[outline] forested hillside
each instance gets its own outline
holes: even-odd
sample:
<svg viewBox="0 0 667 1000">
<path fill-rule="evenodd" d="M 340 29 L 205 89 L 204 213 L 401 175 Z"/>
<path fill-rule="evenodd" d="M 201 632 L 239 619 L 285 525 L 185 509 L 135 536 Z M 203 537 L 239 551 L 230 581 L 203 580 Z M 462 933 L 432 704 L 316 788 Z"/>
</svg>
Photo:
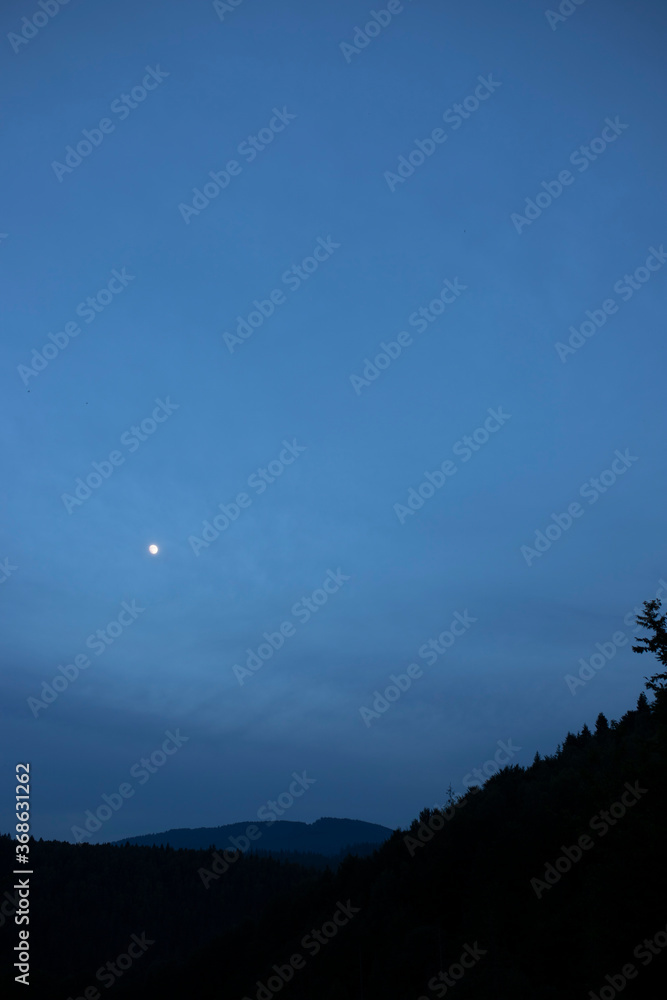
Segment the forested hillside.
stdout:
<svg viewBox="0 0 667 1000">
<path fill-rule="evenodd" d="M 408 831 L 397 831 L 371 858 L 348 858 L 334 871 L 320 872 L 265 857 L 240 856 L 230 864 L 210 852 L 154 847 L 35 842 L 31 926 L 35 983 L 32 996 L 84 997 L 86 989 L 114 987 L 115 996 L 195 997 L 266 1000 L 278 992 L 295 1000 L 345 1000 L 360 997 L 371 1000 L 445 996 L 456 985 L 456 997 L 568 1000 L 627 982 L 627 997 L 654 997 L 667 972 L 659 941 L 667 941 L 667 864 L 665 860 L 667 728 L 667 700 L 660 690 L 651 706 L 642 694 L 636 708 L 611 724 L 600 714 L 594 728 L 568 735 L 551 757 L 537 758 L 530 767 L 510 766 L 488 780 L 484 788 L 452 802 L 446 812 L 425 810 Z M 127 953 L 133 935 L 136 956 L 123 974 L 113 960 Z M 5 955 L 14 942 L 8 919 L 0 932 Z M 10 868 L 11 840 L 0 840 L 4 872 Z"/>
</svg>

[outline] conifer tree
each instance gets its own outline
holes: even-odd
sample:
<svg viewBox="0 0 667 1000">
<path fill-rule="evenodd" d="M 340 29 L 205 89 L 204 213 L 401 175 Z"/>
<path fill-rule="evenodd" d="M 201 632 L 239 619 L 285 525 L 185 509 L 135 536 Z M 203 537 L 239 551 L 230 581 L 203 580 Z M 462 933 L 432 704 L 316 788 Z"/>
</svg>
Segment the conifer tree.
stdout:
<svg viewBox="0 0 667 1000">
<path fill-rule="evenodd" d="M 641 713 L 650 712 L 650 707 L 646 695 L 642 692 L 639 696 L 637 702 L 636 710 Z"/>
<path fill-rule="evenodd" d="M 663 666 L 667 666 L 667 616 L 658 614 L 661 604 L 660 600 L 656 599 L 644 602 L 644 613 L 637 616 L 636 620 L 638 624 L 654 632 L 652 636 L 634 637 L 641 645 L 632 647 L 633 651 L 640 653 L 652 652 Z M 645 678 L 645 687 L 655 692 L 662 691 L 667 688 L 667 672 L 653 674 L 650 678 Z"/>
</svg>

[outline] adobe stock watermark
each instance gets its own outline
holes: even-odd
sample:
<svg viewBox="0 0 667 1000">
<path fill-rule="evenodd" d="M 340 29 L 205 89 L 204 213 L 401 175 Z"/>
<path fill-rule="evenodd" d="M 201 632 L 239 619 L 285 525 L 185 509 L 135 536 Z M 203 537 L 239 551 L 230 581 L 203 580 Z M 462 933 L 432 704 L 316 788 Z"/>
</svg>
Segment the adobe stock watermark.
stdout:
<svg viewBox="0 0 667 1000">
<path fill-rule="evenodd" d="M 372 720 L 381 718 L 395 702 L 399 700 L 405 692 L 409 690 L 414 680 L 419 679 L 423 676 L 423 668 L 414 662 L 407 665 L 405 674 L 391 674 L 389 679 L 392 683 L 382 692 L 375 690 L 371 709 L 365 706 L 359 706 L 361 718 L 367 728 L 371 726 Z M 429 640 L 419 648 L 418 655 L 431 667 L 470 627 L 478 619 L 470 616 L 467 609 L 463 613 L 455 612 L 448 630 L 441 632 L 437 638 Z"/>
<path fill-rule="evenodd" d="M 113 475 L 116 469 L 125 463 L 126 458 L 120 450 L 115 449 L 109 453 L 108 457 L 100 462 L 92 461 L 93 471 L 87 474 L 85 478 L 79 477 L 75 480 L 74 494 L 64 493 L 60 495 L 67 512 L 71 515 L 75 509 L 85 503 L 100 486 Z M 120 435 L 120 443 L 132 454 L 150 437 L 154 434 L 160 424 L 164 423 L 180 405 L 171 402 L 168 395 L 165 402 L 159 398 L 155 400 L 156 405 L 151 415 L 143 419 L 139 425 L 134 425 Z"/>
<path fill-rule="evenodd" d="M 627 645 L 629 638 L 624 631 L 618 630 L 604 643 L 597 642 L 595 646 L 597 651 L 587 660 L 583 657 L 579 659 L 580 668 L 576 677 L 571 674 L 565 674 L 564 680 L 572 695 L 576 695 L 578 688 L 583 687 L 614 657 L 618 649 Z M 627 626 L 634 625 L 637 615 L 641 613 L 641 609 L 637 606 L 624 616 L 623 622 Z M 667 590 L 667 582 L 661 578 L 658 582 L 660 585 L 654 597 L 660 601 Z"/>
<path fill-rule="evenodd" d="M 364 388 L 369 386 L 373 382 L 399 357 L 403 349 L 412 345 L 413 341 L 411 334 L 404 330 L 396 334 L 396 340 L 388 343 L 384 341 L 379 345 L 382 350 L 371 360 L 366 356 L 361 376 L 353 373 L 349 378 L 356 395 L 359 396 Z M 453 304 L 462 293 L 469 287 L 461 284 L 457 276 L 453 281 L 446 278 L 437 297 L 431 300 L 427 306 L 422 306 L 412 312 L 408 318 L 408 325 L 422 333 L 445 312 L 446 307 Z"/>
<path fill-rule="evenodd" d="M 462 778 L 463 792 L 455 795 L 451 791 L 448 803 L 440 805 L 436 803 L 433 810 L 426 810 L 427 816 L 414 831 L 405 835 L 403 839 L 408 852 L 412 858 L 418 849 L 430 842 L 436 833 L 442 830 L 447 822 L 453 818 L 457 811 L 465 806 L 471 795 L 480 791 L 485 781 L 509 763 L 513 756 L 520 752 L 522 747 L 514 746 L 510 737 L 507 743 L 497 740 L 498 749 L 493 758 L 486 761 L 478 768 L 474 768 Z"/>
<path fill-rule="evenodd" d="M 599 988 L 597 993 L 592 990 L 589 991 L 588 1000 L 612 1000 L 625 989 L 628 982 L 637 978 L 638 970 L 633 963 L 625 963 L 619 973 L 605 975 L 606 984 Z M 632 954 L 634 958 L 641 961 L 642 966 L 646 967 L 651 964 L 655 957 L 659 956 L 667 946 L 667 926 L 660 930 L 651 938 L 646 938 L 635 947 Z"/>
<path fill-rule="evenodd" d="M 224 21 L 225 15 L 231 13 L 242 4 L 245 0 L 213 0 L 213 7 L 220 21 Z"/>
<path fill-rule="evenodd" d="M 64 163 L 54 160 L 50 165 L 58 181 L 62 183 L 65 175 L 70 174 L 96 149 L 100 147 L 106 136 L 115 131 L 116 125 L 111 118 L 103 117 L 95 128 L 82 130 L 82 138 L 76 144 L 76 148 L 69 144 L 65 150 Z M 170 74 L 159 69 L 159 63 L 157 67 L 145 66 L 146 73 L 141 82 L 132 88 L 129 94 L 123 93 L 110 104 L 110 112 L 117 116 L 119 121 L 124 121 L 147 97 L 149 93 L 157 88 Z"/>
<path fill-rule="evenodd" d="M 435 127 L 426 139 L 415 139 L 414 148 L 406 155 L 399 155 L 395 172 L 387 170 L 383 175 L 390 191 L 394 193 L 399 184 L 404 184 L 426 160 L 434 154 L 438 146 L 444 144 L 450 136 L 442 127 Z M 461 103 L 454 104 L 443 113 L 442 118 L 451 128 L 452 132 L 457 131 L 501 85 L 490 73 L 487 77 L 478 76 L 478 84 L 472 93 L 465 97 Z"/>
<path fill-rule="evenodd" d="M 239 492 L 233 501 L 227 504 L 222 503 L 218 504 L 220 512 L 212 518 L 212 522 L 205 520 L 202 525 L 201 538 L 191 534 L 187 539 L 195 555 L 198 556 L 203 548 L 207 549 L 240 515 L 242 510 L 249 508 L 254 501 L 246 492 Z M 283 447 L 278 457 L 269 462 L 266 468 L 259 468 L 248 477 L 247 484 L 258 496 L 265 492 L 267 487 L 283 475 L 286 467 L 291 465 L 307 448 L 298 444 L 294 438 L 291 443 L 283 439 Z"/>
<path fill-rule="evenodd" d="M 210 180 L 203 185 L 203 189 L 194 188 L 192 204 L 180 203 L 178 208 L 185 223 L 189 225 L 192 216 L 197 216 L 231 183 L 231 179 L 240 175 L 244 169 L 239 161 L 232 159 L 227 162 L 224 169 L 217 171 L 209 171 Z M 254 161 L 259 154 L 272 143 L 277 134 L 283 131 L 298 116 L 289 112 L 285 106 L 280 109 L 273 107 L 273 115 L 266 126 L 260 129 L 256 135 L 250 135 L 237 146 L 237 154 L 244 157 L 248 164 Z"/>
<path fill-rule="evenodd" d="M 548 23 L 552 31 L 555 31 L 559 24 L 567 21 L 572 14 L 576 12 L 577 8 L 587 1 L 585 0 L 561 0 L 557 11 L 549 9 L 544 12 Z"/>
<path fill-rule="evenodd" d="M 77 843 L 81 843 L 88 836 L 99 831 L 104 823 L 120 810 L 127 800 L 135 795 L 136 790 L 131 783 L 126 781 L 120 784 L 117 792 L 101 794 L 103 802 L 96 809 L 94 813 L 89 809 L 84 812 L 84 828 L 75 825 L 71 826 L 71 833 Z M 159 747 L 152 752 L 149 757 L 143 757 L 129 768 L 130 777 L 138 779 L 138 785 L 143 785 L 166 763 L 167 759 L 175 754 L 190 737 L 181 735 L 178 728 L 174 734 L 169 730 L 165 731 L 166 738 Z"/>
<path fill-rule="evenodd" d="M 535 877 L 530 880 L 530 884 L 539 900 L 547 891 L 559 882 L 564 874 L 568 872 L 583 856 L 584 852 L 592 849 L 596 843 L 589 834 L 583 834 L 578 837 L 576 844 L 568 846 L 561 845 L 562 854 L 553 862 L 546 863 L 542 878 Z M 595 814 L 589 822 L 589 829 L 602 838 L 617 824 L 648 790 L 640 786 L 639 781 L 635 781 L 633 786 L 627 781 L 624 786 L 625 790 L 615 802 L 607 809 Z"/>
<path fill-rule="evenodd" d="M 142 957 L 151 945 L 155 944 L 154 940 L 148 939 L 145 930 L 140 936 L 135 933 L 132 934 L 125 951 L 120 954 L 112 961 L 108 961 L 96 971 L 96 980 L 107 989 L 126 973 L 138 959 Z M 66 1000 L 101 1000 L 102 995 L 94 984 L 84 989 L 82 997 L 68 997 Z"/>
<path fill-rule="evenodd" d="M 450 459 L 446 459 L 433 471 L 424 473 L 425 478 L 417 488 L 411 487 L 408 491 L 406 504 L 394 503 L 393 508 L 400 524 L 404 524 L 408 516 L 412 516 L 421 509 L 426 501 L 434 496 L 436 491 L 444 486 L 448 477 L 452 477 L 459 471 L 457 465 Z M 461 456 L 461 464 L 465 463 L 488 442 L 491 436 L 501 429 L 512 416 L 503 412 L 502 405 L 495 410 L 488 408 L 489 415 L 482 424 L 474 430 L 471 435 L 465 435 L 452 446 L 453 455 Z"/>
<path fill-rule="evenodd" d="M 598 642 L 595 645 L 597 652 L 593 653 L 588 661 L 583 658 L 579 658 L 580 667 L 577 678 L 570 674 L 565 675 L 564 679 L 572 695 L 575 695 L 578 687 L 582 687 L 616 655 L 617 650 L 628 644 L 628 638 L 623 631 L 616 631 L 608 641 L 602 643 Z"/>
<path fill-rule="evenodd" d="M 572 325 L 568 328 L 571 334 L 566 345 L 559 341 L 554 345 L 561 362 L 565 363 L 570 355 L 575 354 L 607 321 L 608 317 L 616 313 L 619 307 L 615 299 L 611 297 L 603 301 L 600 308 L 585 311 L 586 318 L 578 328 Z M 658 249 L 651 246 L 644 265 L 639 265 L 632 274 L 627 273 L 614 284 L 613 290 L 621 299 L 623 303 L 628 302 L 650 279 L 653 273 L 660 270 L 667 260 L 667 255 L 662 244 Z"/>
<path fill-rule="evenodd" d="M 59 672 L 50 683 L 42 682 L 41 698 L 27 697 L 27 704 L 35 718 L 52 703 L 79 677 L 81 671 L 90 667 L 92 660 L 84 653 L 79 653 L 74 657 L 72 662 L 58 666 Z M 130 602 L 122 601 L 121 610 L 117 617 L 107 624 L 104 629 L 99 629 L 89 635 L 85 641 L 86 648 L 94 652 L 95 656 L 101 656 L 137 619 L 147 609 L 137 606 L 136 599 Z"/>
<path fill-rule="evenodd" d="M 230 846 L 222 849 L 222 856 L 217 849 L 212 855 L 211 869 L 201 868 L 197 872 L 205 889 L 210 888 L 210 883 L 220 878 L 239 857 L 244 852 L 252 848 L 261 838 L 264 831 L 255 824 L 247 824 L 244 835 L 228 837 L 228 842 Z M 258 820 L 266 824 L 265 829 L 273 825 L 277 819 L 290 809 L 296 800 L 305 794 L 317 779 L 308 777 L 305 770 L 300 774 L 292 772 L 293 779 L 287 790 L 278 795 L 277 800 L 269 800 L 257 810 Z"/>
<path fill-rule="evenodd" d="M 465 944 L 458 961 L 451 964 L 446 971 L 440 971 L 429 980 L 427 989 L 438 998 L 445 997 L 449 989 L 455 986 L 464 976 L 467 970 L 473 968 L 482 957 L 487 954 L 487 949 L 482 949 L 476 940 L 473 945 Z M 431 1000 L 422 994 L 417 1000 Z"/>
<path fill-rule="evenodd" d="M 360 912 L 360 908 L 353 905 L 349 898 L 346 903 L 338 901 L 337 906 L 330 920 L 326 921 L 320 928 L 312 928 L 309 933 L 305 934 L 300 943 L 302 948 L 312 957 L 316 956 L 339 932 L 339 930 L 347 925 L 354 915 Z M 306 960 L 301 953 L 297 952 L 283 965 L 274 964 L 271 970 L 273 974 L 265 982 L 256 981 L 256 991 L 253 999 L 246 994 L 241 1000 L 270 1000 L 283 989 L 284 985 L 293 979 L 295 972 L 305 968 Z"/>
<path fill-rule="evenodd" d="M 13 32 L 8 33 L 7 38 L 14 52 L 18 53 L 23 45 L 27 45 L 40 31 L 44 27 L 60 12 L 61 7 L 67 5 L 71 0 L 37 0 L 37 5 L 40 9 L 32 14 L 30 18 L 24 16 L 21 20 L 20 34 Z"/>
<path fill-rule="evenodd" d="M 17 571 L 19 568 L 11 563 L 9 557 L 5 557 L 0 563 L 0 584 L 5 583 L 13 573 Z"/>
<path fill-rule="evenodd" d="M 556 200 L 561 196 L 565 188 L 571 186 L 577 178 L 569 170 L 565 169 L 560 171 L 556 180 L 541 182 L 542 190 L 532 199 L 526 197 L 523 213 L 512 213 L 510 219 L 518 234 L 533 223 Z M 578 169 L 579 174 L 585 172 L 606 150 L 630 126 L 621 122 L 617 115 L 613 120 L 607 117 L 600 135 L 590 140 L 588 145 L 582 145 L 570 154 L 569 162 Z"/>
<path fill-rule="evenodd" d="M 493 758 L 486 761 L 479 768 L 475 768 L 463 777 L 462 781 L 467 790 L 476 783 L 481 786 L 490 777 L 494 774 L 499 772 L 501 768 L 507 766 L 512 758 L 523 749 L 522 747 L 513 745 L 511 737 L 507 742 L 500 740 L 497 741 L 498 750 L 494 754 Z"/>
<path fill-rule="evenodd" d="M 235 663 L 232 668 L 240 686 L 243 686 L 245 679 L 255 674 L 272 655 L 284 645 L 285 641 L 296 633 L 296 626 L 286 619 L 281 624 L 278 631 L 271 633 L 265 631 L 262 636 L 265 642 L 259 644 L 256 652 L 248 647 L 245 668 Z M 342 573 L 340 566 L 335 573 L 330 568 L 321 586 L 315 589 L 309 597 L 304 596 L 292 606 L 291 614 L 301 624 L 307 623 L 315 613 L 328 602 L 330 596 L 336 593 L 350 577 Z"/>
<path fill-rule="evenodd" d="M 352 42 L 340 42 L 339 47 L 345 60 L 349 65 L 354 55 L 358 55 L 369 45 L 373 38 L 377 37 L 391 22 L 395 16 L 403 12 L 405 8 L 401 0 L 388 0 L 386 7 L 379 10 L 370 10 L 369 15 L 369 20 L 363 27 L 355 26 Z M 408 0 L 411 4 L 412 0 Z"/>
<path fill-rule="evenodd" d="M 268 295 L 266 299 L 253 301 L 254 309 L 250 311 L 246 317 L 238 314 L 236 333 L 223 332 L 223 338 L 231 355 L 234 349 L 250 338 L 256 329 L 262 326 L 265 320 L 272 316 L 276 308 L 287 302 L 287 295 L 277 286 Z M 305 257 L 300 264 L 294 264 L 281 275 L 281 282 L 292 292 L 297 291 L 341 245 L 333 241 L 330 235 L 326 238 L 318 237 L 311 255 Z"/>
<path fill-rule="evenodd" d="M 54 333 L 50 331 L 47 335 L 51 342 L 44 345 L 40 351 L 32 348 L 32 362 L 28 365 L 18 365 L 17 370 L 24 385 L 28 385 L 31 377 L 35 377 L 69 345 L 70 341 L 81 333 L 80 324 L 69 320 L 61 331 Z M 112 269 L 110 281 L 93 296 L 89 296 L 78 304 L 75 310 L 75 314 L 89 324 L 113 302 L 114 298 L 122 293 L 130 282 L 137 276 L 127 274 L 127 270 L 124 266 L 120 271 Z"/>
<path fill-rule="evenodd" d="M 544 531 L 536 530 L 533 546 L 523 545 L 519 549 L 529 568 L 537 557 L 541 557 L 572 525 L 575 519 L 581 518 L 586 510 L 577 501 L 569 504 L 567 511 L 559 514 L 552 512 L 551 519 L 553 523 L 549 523 Z M 579 496 L 588 499 L 589 506 L 595 504 L 639 458 L 630 454 L 629 448 L 622 452 L 618 448 L 609 468 L 604 470 L 596 477 L 592 477 L 579 488 Z"/>
<path fill-rule="evenodd" d="M 410 857 L 414 857 L 417 849 L 423 847 L 432 840 L 436 833 L 440 832 L 448 822 L 456 815 L 456 811 L 464 807 L 469 800 L 470 796 L 479 792 L 482 788 L 477 785 L 471 785 L 464 794 L 452 798 L 448 805 L 440 805 L 436 804 L 433 810 L 424 810 L 428 815 L 415 830 L 415 835 L 406 834 L 403 839 Z"/>
</svg>

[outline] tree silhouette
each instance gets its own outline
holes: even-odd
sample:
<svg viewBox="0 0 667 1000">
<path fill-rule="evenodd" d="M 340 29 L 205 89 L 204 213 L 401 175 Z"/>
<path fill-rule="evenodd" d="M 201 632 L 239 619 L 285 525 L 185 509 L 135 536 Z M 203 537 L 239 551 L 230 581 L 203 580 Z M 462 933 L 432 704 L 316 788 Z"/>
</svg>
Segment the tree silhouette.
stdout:
<svg viewBox="0 0 667 1000">
<path fill-rule="evenodd" d="M 656 599 L 644 602 L 644 613 L 637 616 L 636 623 L 652 631 L 654 636 L 634 638 L 644 645 L 632 646 L 633 651 L 640 653 L 652 652 L 663 666 L 667 666 L 667 616 L 658 614 L 661 606 L 660 600 Z M 667 690 L 667 672 L 653 674 L 650 678 L 645 678 L 647 689 L 657 692 Z"/>
<path fill-rule="evenodd" d="M 640 713 L 645 713 L 650 711 L 650 707 L 647 699 L 645 694 L 642 692 L 639 696 L 637 701 L 636 710 Z"/>
</svg>

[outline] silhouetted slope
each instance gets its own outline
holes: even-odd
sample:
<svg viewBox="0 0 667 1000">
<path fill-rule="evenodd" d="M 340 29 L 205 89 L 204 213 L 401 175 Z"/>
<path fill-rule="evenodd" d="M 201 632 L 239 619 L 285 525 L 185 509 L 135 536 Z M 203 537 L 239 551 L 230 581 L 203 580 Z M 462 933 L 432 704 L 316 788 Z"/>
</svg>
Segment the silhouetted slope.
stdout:
<svg viewBox="0 0 667 1000">
<path fill-rule="evenodd" d="M 348 1000 L 405 1000 L 453 995 L 457 1000 L 585 1000 L 619 978 L 631 962 L 637 975 L 621 989 L 624 999 L 662 996 L 667 970 L 667 951 L 653 955 L 642 943 L 667 927 L 667 724 L 667 699 L 660 694 L 651 709 L 644 702 L 618 722 L 569 735 L 554 754 L 527 767 L 507 767 L 444 814 L 425 810 L 409 831 L 398 831 L 369 858 L 347 858 L 336 871 L 316 872 L 263 857 L 242 856 L 204 888 L 199 870 L 211 870 L 211 853 L 155 847 L 79 846 L 39 841 L 32 847 L 39 878 L 33 888 L 35 968 L 40 967 L 49 989 L 33 987 L 31 996 L 82 996 L 100 966 L 124 950 L 133 931 L 156 941 L 114 985 L 114 996 L 132 998 L 149 996 L 266 1000 L 277 994 L 288 1000 Z M 473 966 L 449 986 L 432 978 L 463 957 Z M 3 872 L 10 870 L 11 841 L 2 837 Z M 2 951 L 15 943 L 15 933 L 0 929 Z"/>
<path fill-rule="evenodd" d="M 369 860 L 348 859 L 334 877 L 306 888 L 300 905 L 282 899 L 260 921 L 223 937 L 206 948 L 174 984 L 183 990 L 188 981 L 202 998 L 224 995 L 255 998 L 260 987 L 297 952 L 308 959 L 280 993 L 293 1000 L 357 998 L 362 984 L 366 1000 L 381 1000 L 442 996 L 443 983 L 427 984 L 470 948 L 486 952 L 455 986 L 455 998 L 570 1000 L 598 993 L 631 962 L 637 977 L 624 988 L 624 996 L 654 998 L 661 995 L 667 973 L 667 954 L 654 956 L 640 943 L 666 930 L 667 920 L 667 861 L 665 857 L 667 744 L 664 706 L 659 712 L 643 707 L 597 733 L 570 734 L 555 754 L 528 767 L 510 766 L 489 780 L 482 791 L 468 794 L 428 842 L 416 847 L 421 825 L 435 814 L 426 809 L 411 828 L 412 841 L 399 831 Z M 303 936 L 330 919 L 338 901 L 350 902 L 360 910 L 316 955 L 306 955 Z M 591 841 L 578 860 L 569 864 L 564 852 L 585 836 Z M 545 879 L 548 863 L 558 862 L 564 872 L 553 870 L 551 886 Z"/>
</svg>

